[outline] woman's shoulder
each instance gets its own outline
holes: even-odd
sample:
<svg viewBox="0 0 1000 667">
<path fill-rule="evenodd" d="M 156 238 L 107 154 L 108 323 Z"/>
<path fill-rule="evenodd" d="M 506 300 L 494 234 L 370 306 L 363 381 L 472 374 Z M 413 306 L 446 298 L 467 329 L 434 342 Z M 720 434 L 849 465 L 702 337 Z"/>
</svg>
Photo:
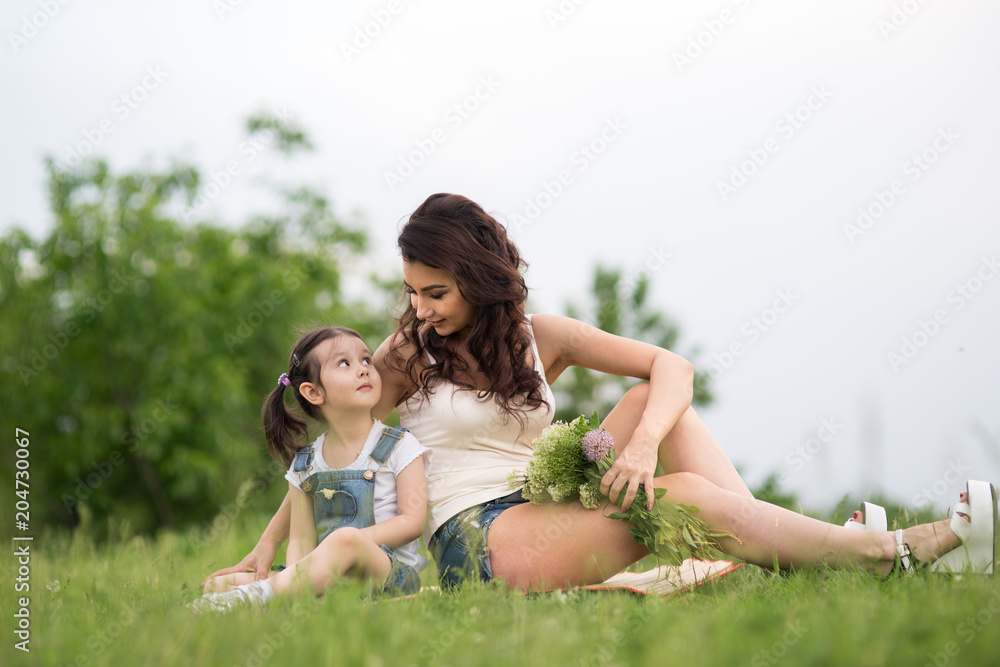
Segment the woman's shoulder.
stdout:
<svg viewBox="0 0 1000 667">
<path fill-rule="evenodd" d="M 376 350 L 373 356 L 376 363 L 384 363 L 387 361 L 394 361 L 400 357 L 405 360 L 416 351 L 416 346 L 413 340 L 413 335 L 411 331 L 407 330 L 399 331 L 398 329 L 388 336 L 379 346 Z"/>
<path fill-rule="evenodd" d="M 373 410 L 373 414 L 379 417 L 385 417 L 400 403 L 413 393 L 414 389 L 407 370 L 408 361 L 417 353 L 417 348 L 412 339 L 412 334 L 408 331 L 397 331 L 386 338 L 373 355 L 374 365 L 382 380 L 382 395 L 378 404 Z"/>
<path fill-rule="evenodd" d="M 535 313 L 527 316 L 529 322 L 536 341 L 540 347 L 561 339 L 581 327 L 587 326 L 581 322 L 568 317 L 544 313 Z"/>
<path fill-rule="evenodd" d="M 587 338 L 589 326 L 575 319 L 563 316 L 543 313 L 537 313 L 530 316 L 530 320 L 532 331 L 539 356 L 544 366 L 547 380 L 550 384 L 555 381 L 567 366 L 566 358 L 568 353 L 583 340 Z"/>
</svg>

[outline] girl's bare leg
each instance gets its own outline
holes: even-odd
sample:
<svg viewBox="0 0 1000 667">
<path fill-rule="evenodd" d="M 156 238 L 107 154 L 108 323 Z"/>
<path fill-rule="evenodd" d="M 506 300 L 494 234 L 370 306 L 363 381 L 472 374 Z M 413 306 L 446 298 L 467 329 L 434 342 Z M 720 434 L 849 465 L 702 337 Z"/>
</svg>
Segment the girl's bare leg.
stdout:
<svg viewBox="0 0 1000 667">
<path fill-rule="evenodd" d="M 823 564 L 838 567 L 859 567 L 883 574 L 889 571 L 896 554 L 894 533 L 857 531 L 829 524 L 720 488 L 697 474 L 677 473 L 655 479 L 656 486 L 666 488 L 670 499 L 699 507 L 698 514 L 710 527 L 736 536 L 719 540 L 722 551 L 763 567 L 813 566 Z M 505 511 L 493 523 L 487 540 L 494 577 L 502 577 L 514 588 L 526 590 L 598 583 L 649 553 L 643 546 L 633 541 L 625 522 L 606 518 L 601 510 L 586 510 L 576 502 L 537 506 L 526 503 Z M 918 560 L 928 561 L 959 545 L 946 520 L 905 529 L 904 538 Z"/>
<path fill-rule="evenodd" d="M 381 583 L 388 577 L 391 567 L 390 559 L 381 548 L 357 529 L 345 527 L 335 531 L 328 536 L 311 552 L 294 564 L 267 580 L 276 596 L 310 593 L 320 595 L 337 580 L 345 576 Z"/>
<path fill-rule="evenodd" d="M 693 408 L 689 406 L 659 446 L 659 461 L 665 473 L 684 472 L 696 473 L 719 487 L 747 497 L 752 497 L 751 493 L 718 442 L 702 421 Z M 648 392 L 648 383 L 641 383 L 630 389 L 602 423 L 602 427 L 610 431 L 622 448 L 628 443 L 645 409 Z"/>
<path fill-rule="evenodd" d="M 207 594 L 210 593 L 225 592 L 244 584 L 249 584 L 256 580 L 256 574 L 252 572 L 239 572 L 210 578 L 204 583 L 203 592 Z"/>
</svg>

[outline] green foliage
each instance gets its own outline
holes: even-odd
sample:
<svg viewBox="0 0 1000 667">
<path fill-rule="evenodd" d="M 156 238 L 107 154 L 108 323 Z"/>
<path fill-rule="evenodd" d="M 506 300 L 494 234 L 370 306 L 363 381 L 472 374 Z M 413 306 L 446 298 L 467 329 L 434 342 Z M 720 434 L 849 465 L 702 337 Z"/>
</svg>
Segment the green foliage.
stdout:
<svg viewBox="0 0 1000 667">
<path fill-rule="evenodd" d="M 678 353 L 691 360 L 697 353 L 696 349 L 683 354 L 677 349 L 680 333 L 678 326 L 667 314 L 653 308 L 649 302 L 649 276 L 642 275 L 633 284 L 623 280 L 621 270 L 597 266 L 594 271 L 590 302 L 586 309 L 576 304 L 567 305 L 566 313 L 570 317 L 593 322 L 598 328 L 613 334 L 647 342 Z M 599 373 L 580 367 L 569 368 L 554 390 L 557 394 L 557 419 L 570 420 L 580 414 L 588 414 L 594 411 L 606 416 L 635 380 Z M 696 368 L 692 403 L 697 406 L 707 406 L 714 400 L 710 390 L 710 379 L 707 372 Z"/>
<path fill-rule="evenodd" d="M 703 519 L 696 517 L 697 507 L 673 502 L 665 497 L 667 490 L 662 488 L 654 488 L 654 501 L 652 510 L 646 508 L 648 497 L 644 487 L 640 486 L 628 510 L 612 512 L 608 517 L 629 522 L 629 530 L 635 541 L 643 544 L 657 560 L 659 564 L 679 565 L 688 558 L 713 560 L 727 557 L 715 547 L 717 538 L 724 537 L 727 533 L 712 530 Z"/>
<path fill-rule="evenodd" d="M 261 490 L 280 475 L 266 457 L 258 422 L 262 401 L 286 366 L 296 327 L 317 323 L 338 323 L 356 328 L 375 346 L 388 332 L 388 318 L 362 303 L 350 303 L 341 292 L 341 272 L 367 245 L 364 231 L 348 228 L 333 214 L 326 198 L 305 188 L 291 189 L 282 196 L 281 216 L 255 217 L 235 230 L 205 222 L 186 224 L 177 220 L 178 212 L 191 202 L 200 181 L 200 172 L 190 166 L 115 174 L 99 159 L 65 172 L 49 160 L 48 191 L 54 226 L 43 240 L 16 229 L 0 240 L 0 361 L 2 365 L 0 432 L 12 437 L 16 427 L 30 431 L 31 514 L 34 525 L 73 525 L 78 519 L 78 503 L 86 503 L 97 516 L 114 515 L 140 531 L 204 522 L 233 500 L 241 486 Z M 13 479 L 14 449 L 5 446 L 0 466 L 6 484 Z M 309 146 L 304 137 L 287 128 L 278 133 L 288 145 Z M 248 129 L 277 128 L 273 121 L 256 119 Z"/>
<path fill-rule="evenodd" d="M 533 443 L 534 452 L 525 473 L 514 471 L 507 477 L 512 488 L 523 484 L 523 496 L 534 504 L 580 500 L 585 507 L 596 509 L 608 499 L 600 497 L 599 482 L 616 461 L 613 441 L 607 432 L 599 430 L 599 416 L 595 413 L 590 420 L 581 415 L 571 422 L 557 421 L 547 428 Z M 666 489 L 655 489 L 652 508 L 647 510 L 648 496 L 641 484 L 630 507 L 625 511 L 609 503 L 609 518 L 627 521 L 634 540 L 641 543 L 662 563 L 679 566 L 686 558 L 697 558 L 713 560 L 724 556 L 715 547 L 717 538 L 725 536 L 724 532 L 712 531 L 702 519 L 693 515 L 698 511 L 696 507 L 676 503 L 666 498 Z"/>
<path fill-rule="evenodd" d="M 273 131 L 277 150 L 286 155 L 290 155 L 299 150 L 312 150 L 314 147 L 308 138 L 304 130 L 296 125 L 280 118 L 275 114 L 262 111 L 251 115 L 246 122 L 246 130 L 251 136 L 268 131 Z"/>
</svg>

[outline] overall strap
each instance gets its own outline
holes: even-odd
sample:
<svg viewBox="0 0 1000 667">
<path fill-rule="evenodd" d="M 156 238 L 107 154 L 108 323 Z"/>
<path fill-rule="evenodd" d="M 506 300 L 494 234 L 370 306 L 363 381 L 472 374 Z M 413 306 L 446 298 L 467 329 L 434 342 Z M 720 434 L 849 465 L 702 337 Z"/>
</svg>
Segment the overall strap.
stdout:
<svg viewBox="0 0 1000 667">
<path fill-rule="evenodd" d="M 383 429 L 378 442 L 370 455 L 370 457 L 381 465 L 385 464 L 392 451 L 399 441 L 408 430 L 403 427 L 392 427 L 386 426 Z"/>
<path fill-rule="evenodd" d="M 297 451 L 293 459 L 293 472 L 299 475 L 301 490 L 308 494 L 312 494 L 314 490 L 314 485 L 311 480 L 312 476 L 312 461 L 314 457 L 314 447 L 310 445 Z"/>
<path fill-rule="evenodd" d="M 297 451 L 293 460 L 293 471 L 297 473 L 306 473 L 311 466 L 311 463 L 314 457 L 314 447 L 310 445 Z"/>
</svg>

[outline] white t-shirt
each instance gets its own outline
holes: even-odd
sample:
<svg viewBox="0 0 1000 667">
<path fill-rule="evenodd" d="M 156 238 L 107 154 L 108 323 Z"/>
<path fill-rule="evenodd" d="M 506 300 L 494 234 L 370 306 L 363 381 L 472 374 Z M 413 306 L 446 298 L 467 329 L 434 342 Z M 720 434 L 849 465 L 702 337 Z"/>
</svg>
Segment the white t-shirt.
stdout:
<svg viewBox="0 0 1000 667">
<path fill-rule="evenodd" d="M 555 400 L 546 379 L 528 315 L 536 371 L 541 378 L 543 396 L 549 405 L 524 412 L 524 429 L 518 420 L 501 412 L 492 398 L 479 399 L 476 391 L 467 391 L 450 382 L 441 382 L 427 398 L 419 391 L 397 407 L 402 425 L 408 428 L 421 443 L 434 451 L 434 461 L 427 469 L 429 519 L 424 535 L 427 542 L 438 527 L 460 512 L 475 505 L 508 495 L 513 492 L 506 477 L 513 471 L 526 469 L 534 453 L 533 442 L 553 421 Z"/>
<path fill-rule="evenodd" d="M 431 451 L 421 445 L 409 431 L 399 440 L 383 467 L 369 457 L 381 435 L 384 424 L 376 419 L 361 451 L 355 461 L 341 469 L 346 470 L 369 470 L 378 471 L 375 475 L 374 502 L 374 519 L 377 524 L 398 516 L 397 499 L 396 476 L 420 455 L 424 460 L 425 471 L 431 460 Z M 418 554 L 418 541 L 415 540 L 405 545 L 393 549 L 400 561 L 410 565 L 420 572 L 426 565 L 428 560 Z M 323 447 L 326 433 L 322 433 L 312 444 L 315 453 L 312 462 L 312 472 L 328 471 L 332 470 L 323 457 Z M 301 490 L 301 483 L 308 478 L 308 474 L 294 472 L 294 460 L 285 476 L 287 481 Z"/>
</svg>

